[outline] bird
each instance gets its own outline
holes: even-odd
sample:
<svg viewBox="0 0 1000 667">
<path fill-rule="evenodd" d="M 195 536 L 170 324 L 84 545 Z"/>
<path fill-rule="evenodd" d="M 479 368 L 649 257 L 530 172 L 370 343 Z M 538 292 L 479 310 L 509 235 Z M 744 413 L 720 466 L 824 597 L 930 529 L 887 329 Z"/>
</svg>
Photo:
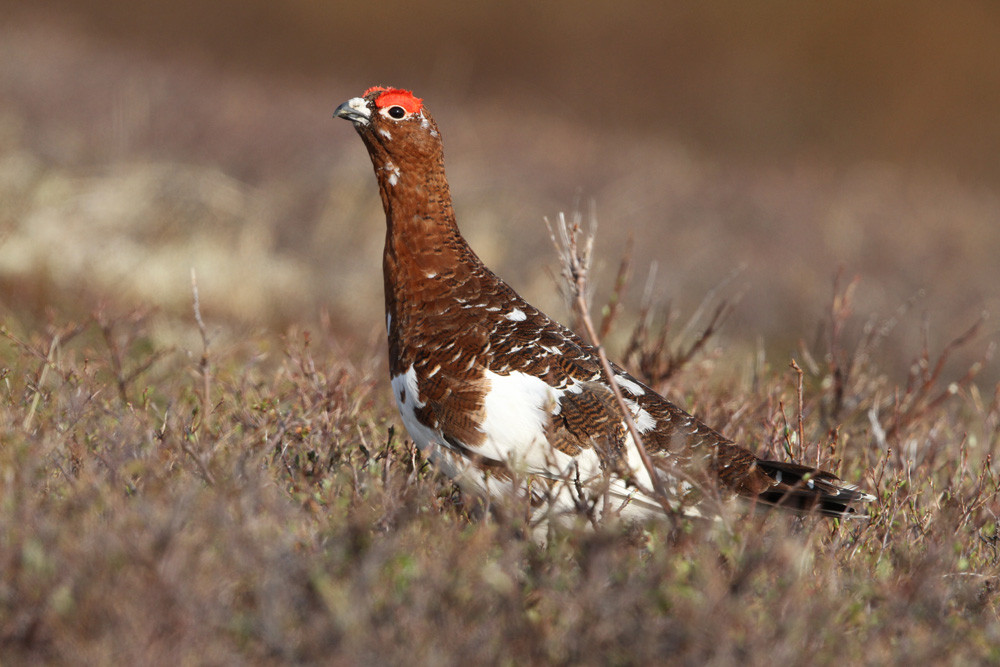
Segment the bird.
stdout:
<svg viewBox="0 0 1000 667">
<path fill-rule="evenodd" d="M 615 363 L 603 368 L 597 348 L 526 301 L 482 262 L 458 230 L 446 173 L 441 134 L 424 101 L 405 89 L 377 85 L 338 106 L 333 117 L 349 120 L 362 139 L 373 165 L 386 220 L 383 273 L 391 388 L 407 433 L 421 452 L 463 490 L 495 503 L 522 497 L 538 522 L 576 517 L 644 521 L 661 517 L 717 517 L 720 499 L 743 498 L 757 507 L 839 518 L 864 517 L 857 507 L 875 498 L 828 471 L 790 462 L 763 460 L 681 409 Z"/>
</svg>

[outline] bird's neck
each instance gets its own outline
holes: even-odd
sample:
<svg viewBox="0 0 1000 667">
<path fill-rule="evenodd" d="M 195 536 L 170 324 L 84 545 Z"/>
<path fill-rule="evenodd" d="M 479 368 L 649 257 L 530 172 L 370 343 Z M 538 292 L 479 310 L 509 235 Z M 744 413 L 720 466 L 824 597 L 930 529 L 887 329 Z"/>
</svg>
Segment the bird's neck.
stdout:
<svg viewBox="0 0 1000 667">
<path fill-rule="evenodd" d="M 409 169 L 390 163 L 375 167 L 385 212 L 387 225 L 383 262 L 387 313 L 402 324 L 410 316 L 428 307 L 430 301 L 438 301 L 467 283 L 470 274 L 478 273 L 479 261 L 458 230 L 443 165 L 437 164 L 431 169 Z"/>
<path fill-rule="evenodd" d="M 401 168 L 391 162 L 376 171 L 387 224 L 386 250 L 401 257 L 406 256 L 422 265 L 439 255 L 449 240 L 461 239 L 456 223 L 449 188 L 442 168 L 420 171 Z"/>
</svg>

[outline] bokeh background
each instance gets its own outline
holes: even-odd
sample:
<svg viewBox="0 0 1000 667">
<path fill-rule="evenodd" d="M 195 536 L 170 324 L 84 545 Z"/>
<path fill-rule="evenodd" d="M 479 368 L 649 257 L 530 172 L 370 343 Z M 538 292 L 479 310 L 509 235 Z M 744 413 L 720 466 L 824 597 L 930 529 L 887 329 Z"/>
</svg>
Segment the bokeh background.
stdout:
<svg viewBox="0 0 1000 667">
<path fill-rule="evenodd" d="M 375 83 L 411 88 L 426 101 L 442 129 L 459 222 L 481 256 L 528 299 L 565 318 L 551 275 L 556 263 L 542 218 L 593 204 L 598 220 L 598 300 L 606 292 L 629 234 L 636 238 L 634 305 L 654 261 L 653 298 L 688 313 L 738 266 L 744 268 L 721 296 L 739 299 L 723 336 L 728 345 L 764 348 L 784 359 L 819 332 L 837 273 L 860 279 L 855 303 L 858 330 L 870 318 L 891 318 L 909 305 L 885 350 L 886 366 L 904 374 L 924 335 L 937 350 L 1000 301 L 1000 5 L 988 2 L 768 3 L 601 3 L 331 2 L 237 0 L 34 0 L 0 3 L 0 304 L 27 323 L 78 315 L 109 304 L 152 306 L 169 317 L 191 319 L 190 269 L 195 267 L 205 317 L 249 331 L 272 330 L 327 318 L 346 346 L 373 339 L 382 326 L 380 259 L 384 223 L 367 156 L 349 124 L 330 119 L 335 106 Z M 978 350 L 997 337 L 989 322 Z"/>
</svg>

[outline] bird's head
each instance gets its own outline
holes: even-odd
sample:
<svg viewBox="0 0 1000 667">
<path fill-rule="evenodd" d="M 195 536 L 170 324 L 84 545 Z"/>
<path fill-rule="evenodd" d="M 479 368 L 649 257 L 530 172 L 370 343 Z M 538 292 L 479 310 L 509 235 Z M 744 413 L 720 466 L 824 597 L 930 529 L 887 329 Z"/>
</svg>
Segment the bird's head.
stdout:
<svg viewBox="0 0 1000 667">
<path fill-rule="evenodd" d="M 423 105 L 423 101 L 406 90 L 377 86 L 368 89 L 362 96 L 353 98 L 338 106 L 333 116 L 350 120 L 364 141 L 374 161 L 381 162 L 392 159 L 397 164 L 416 160 L 421 161 L 440 157 L 441 143 L 436 124 Z"/>
</svg>

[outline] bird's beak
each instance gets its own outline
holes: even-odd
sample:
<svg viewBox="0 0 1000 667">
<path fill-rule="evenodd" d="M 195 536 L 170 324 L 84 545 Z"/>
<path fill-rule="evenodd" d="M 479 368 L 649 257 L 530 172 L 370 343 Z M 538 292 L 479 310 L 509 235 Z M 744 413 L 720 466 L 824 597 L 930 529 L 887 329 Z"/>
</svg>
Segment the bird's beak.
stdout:
<svg viewBox="0 0 1000 667">
<path fill-rule="evenodd" d="M 368 125 L 370 121 L 370 111 L 364 98 L 359 97 L 355 97 L 337 107 L 333 116 L 349 120 L 356 125 Z"/>
</svg>

